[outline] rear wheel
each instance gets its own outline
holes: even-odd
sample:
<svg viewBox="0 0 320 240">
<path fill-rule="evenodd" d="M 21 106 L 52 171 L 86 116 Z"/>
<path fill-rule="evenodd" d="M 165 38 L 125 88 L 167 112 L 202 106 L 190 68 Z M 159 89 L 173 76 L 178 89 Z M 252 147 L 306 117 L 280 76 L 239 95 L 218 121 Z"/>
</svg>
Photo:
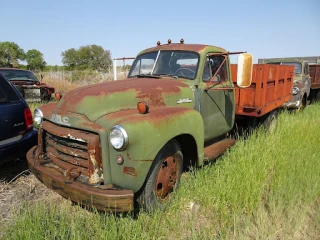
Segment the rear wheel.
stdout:
<svg viewBox="0 0 320 240">
<path fill-rule="evenodd" d="M 183 158 L 181 150 L 179 145 L 176 140 L 171 140 L 163 147 L 156 157 L 155 161 L 151 167 L 143 190 L 137 200 L 138 200 L 139 205 L 147 211 L 151 212 L 157 209 L 163 210 L 166 205 L 172 198 L 176 189 L 177 189 L 179 184 L 183 166 Z"/>
<path fill-rule="evenodd" d="M 317 102 L 319 102 L 320 100 L 320 89 L 318 89 L 315 95 L 315 99 L 313 99 Z"/>
<path fill-rule="evenodd" d="M 262 124 L 266 131 L 271 132 L 269 133 L 274 133 L 276 131 L 278 123 L 278 111 L 276 110 L 272 110 L 268 115 L 263 118 L 262 123 Z"/>
</svg>

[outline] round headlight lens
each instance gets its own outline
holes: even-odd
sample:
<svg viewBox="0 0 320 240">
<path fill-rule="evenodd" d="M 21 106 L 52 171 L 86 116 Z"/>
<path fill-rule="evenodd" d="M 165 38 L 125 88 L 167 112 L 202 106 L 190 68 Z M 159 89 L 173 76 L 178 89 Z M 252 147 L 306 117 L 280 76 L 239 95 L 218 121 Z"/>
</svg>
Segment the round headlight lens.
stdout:
<svg viewBox="0 0 320 240">
<path fill-rule="evenodd" d="M 117 125 L 113 127 L 110 132 L 110 142 L 113 147 L 118 150 L 123 150 L 127 147 L 128 143 L 128 136 L 125 130 L 119 125 Z"/>
<path fill-rule="evenodd" d="M 37 124 L 41 124 L 41 123 L 43 119 L 43 115 L 42 111 L 38 108 L 37 107 L 34 111 L 34 120 Z"/>
<path fill-rule="evenodd" d="M 299 88 L 298 87 L 294 87 L 292 90 L 292 94 L 295 95 L 299 93 Z"/>
</svg>

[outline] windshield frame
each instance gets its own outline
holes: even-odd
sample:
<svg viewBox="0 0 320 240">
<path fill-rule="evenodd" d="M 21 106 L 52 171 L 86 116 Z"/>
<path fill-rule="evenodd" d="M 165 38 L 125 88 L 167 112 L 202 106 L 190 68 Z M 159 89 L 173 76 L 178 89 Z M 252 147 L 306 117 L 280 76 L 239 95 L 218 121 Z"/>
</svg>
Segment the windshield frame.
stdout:
<svg viewBox="0 0 320 240">
<path fill-rule="evenodd" d="M 163 76 L 163 77 L 168 76 L 172 77 L 176 79 L 178 78 L 182 78 L 188 80 L 195 80 L 198 76 L 198 72 L 200 65 L 200 61 L 201 61 L 199 52 L 188 50 L 178 50 L 172 49 L 168 50 L 166 49 L 164 50 L 160 49 L 156 51 L 152 51 L 144 52 L 140 54 L 136 57 L 128 74 L 127 78 L 132 78 L 142 76 L 148 77 L 146 76 L 154 77 L 156 76 L 160 78 Z M 195 72 L 195 73 L 193 78 L 189 78 L 185 76 L 173 74 L 164 74 L 154 73 L 154 70 L 158 61 L 159 55 L 160 57 L 161 52 L 167 52 L 180 53 L 193 54 L 197 57 L 196 68 L 191 70 Z M 156 57 L 152 67 L 151 73 L 149 74 L 138 74 L 132 75 L 133 72 L 140 59 L 143 59 L 143 55 L 144 56 L 150 54 L 156 54 Z M 182 66 L 178 69 L 183 68 Z M 179 60 L 181 59 L 176 59 Z"/>
<path fill-rule="evenodd" d="M 37 78 L 31 71 L 16 69 L 0 69 L 0 73 L 6 77 L 9 81 L 23 81 L 36 82 L 40 82 Z M 14 73 L 20 73 L 18 74 L 24 75 L 29 78 L 21 79 L 21 77 L 18 77 L 14 76 L 10 77 L 10 73 L 11 74 Z M 30 78 L 28 77 L 32 77 Z"/>
</svg>

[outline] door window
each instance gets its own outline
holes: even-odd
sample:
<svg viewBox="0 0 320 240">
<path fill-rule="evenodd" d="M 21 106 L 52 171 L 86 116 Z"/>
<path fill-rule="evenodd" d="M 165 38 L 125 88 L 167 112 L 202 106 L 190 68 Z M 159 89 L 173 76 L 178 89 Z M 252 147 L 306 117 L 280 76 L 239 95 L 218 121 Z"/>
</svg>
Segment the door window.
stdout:
<svg viewBox="0 0 320 240">
<path fill-rule="evenodd" d="M 213 78 L 211 77 L 215 76 L 213 82 L 221 82 L 228 81 L 227 68 L 227 61 L 225 61 L 223 60 L 227 57 L 219 55 L 221 56 L 209 56 L 207 57 L 203 73 L 203 80 L 204 82 L 208 82 Z"/>
</svg>

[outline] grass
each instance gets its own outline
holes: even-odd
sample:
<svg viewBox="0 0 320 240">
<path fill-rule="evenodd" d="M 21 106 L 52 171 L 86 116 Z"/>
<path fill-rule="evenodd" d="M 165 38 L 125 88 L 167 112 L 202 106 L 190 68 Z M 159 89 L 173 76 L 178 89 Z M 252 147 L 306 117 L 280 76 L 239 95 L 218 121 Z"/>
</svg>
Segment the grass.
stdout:
<svg viewBox="0 0 320 240">
<path fill-rule="evenodd" d="M 265 134 L 261 131 L 255 131 L 245 140 L 241 139 L 237 144 L 215 162 L 183 174 L 180 187 L 174 200 L 164 212 L 157 212 L 151 215 L 141 212 L 138 216 L 126 215 L 116 215 L 87 211 L 77 206 L 72 206 L 69 201 L 30 204 L 26 203 L 23 207 L 17 208 L 12 219 L 4 231 L 3 235 L 4 239 L 319 239 L 320 233 L 320 137 L 320 104 L 314 104 L 306 108 L 303 112 L 295 114 L 283 113 L 279 115 L 279 125 L 277 131 L 272 134 Z"/>
<path fill-rule="evenodd" d="M 72 71 L 54 71 L 44 72 L 43 75 L 44 77 L 43 82 L 49 85 L 54 86 L 56 92 L 59 92 L 63 94 L 67 91 L 76 88 L 74 87 L 86 86 L 90 84 L 98 83 L 108 81 L 113 81 L 113 73 L 101 73 L 93 71 L 85 70 L 82 71 L 78 70 Z M 123 79 L 126 77 L 125 72 L 118 72 L 117 75 L 117 79 Z M 37 76 L 40 80 L 40 76 L 38 73 Z"/>
</svg>

